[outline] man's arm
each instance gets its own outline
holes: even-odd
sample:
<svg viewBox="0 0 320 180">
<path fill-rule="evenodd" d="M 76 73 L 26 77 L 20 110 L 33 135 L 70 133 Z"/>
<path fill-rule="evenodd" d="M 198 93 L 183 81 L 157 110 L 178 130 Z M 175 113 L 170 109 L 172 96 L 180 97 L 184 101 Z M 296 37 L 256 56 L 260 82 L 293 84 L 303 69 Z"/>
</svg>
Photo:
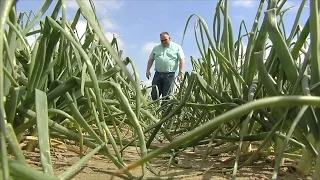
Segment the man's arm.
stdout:
<svg viewBox="0 0 320 180">
<path fill-rule="evenodd" d="M 179 65 L 179 74 L 178 75 L 179 79 L 183 79 L 182 78 L 184 72 L 184 69 L 185 59 L 181 59 Z"/>
<path fill-rule="evenodd" d="M 180 58 L 179 67 L 179 72 L 178 76 L 179 80 L 181 80 L 184 72 L 185 61 L 185 57 L 184 52 L 181 46 L 180 45 L 179 50 L 178 57 Z"/>
<path fill-rule="evenodd" d="M 181 59 L 179 65 L 179 73 L 184 73 L 184 69 L 185 59 Z"/>
<path fill-rule="evenodd" d="M 149 59 L 148 62 L 147 66 L 146 75 L 147 79 L 149 79 L 151 75 L 150 70 L 153 64 L 154 60 L 153 59 Z"/>
<path fill-rule="evenodd" d="M 155 46 L 152 50 L 152 51 L 149 56 L 149 59 L 147 64 L 146 75 L 147 79 L 150 79 L 151 75 L 150 70 L 153 64 L 154 60 L 154 56 Z"/>
</svg>

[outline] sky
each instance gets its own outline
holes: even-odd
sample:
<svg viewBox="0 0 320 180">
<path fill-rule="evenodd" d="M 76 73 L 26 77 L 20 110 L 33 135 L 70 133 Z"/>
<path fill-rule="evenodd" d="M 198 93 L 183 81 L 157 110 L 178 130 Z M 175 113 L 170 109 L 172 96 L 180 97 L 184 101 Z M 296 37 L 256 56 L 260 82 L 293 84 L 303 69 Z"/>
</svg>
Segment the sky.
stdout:
<svg viewBox="0 0 320 180">
<path fill-rule="evenodd" d="M 174 42 L 181 44 L 184 30 L 186 25 L 187 19 L 193 14 L 199 15 L 207 22 L 209 29 L 212 29 L 213 19 L 217 2 L 217 0 L 130 0 L 94 0 L 100 22 L 107 39 L 111 40 L 114 33 L 118 39 L 120 47 L 124 52 L 124 56 L 130 57 L 135 63 L 139 71 L 140 80 L 149 82 L 145 76 L 146 68 L 149 55 L 152 49 L 155 45 L 160 43 L 159 34 L 164 31 L 169 32 L 171 37 Z M 234 32 L 234 39 L 236 39 L 241 21 L 244 20 L 249 31 L 251 30 L 253 21 L 255 17 L 260 0 L 229 0 L 229 14 Z M 188 71 L 192 70 L 190 56 L 196 58 L 200 58 L 194 35 L 194 24 L 196 19 L 193 18 L 187 28 L 184 41 L 182 45 L 186 58 L 185 70 Z M 17 12 L 31 12 L 37 13 L 43 5 L 44 1 L 38 0 L 20 0 L 17 4 Z M 285 24 L 289 34 L 298 9 L 302 0 L 288 0 L 285 7 L 294 7 L 285 15 Z M 67 10 L 67 16 L 68 20 L 73 20 L 75 12 L 78 8 L 76 1 L 70 0 L 66 0 Z M 309 5 L 307 1 L 300 23 L 303 26 L 310 12 Z M 78 33 L 83 34 L 86 24 L 83 19 L 77 24 Z M 47 12 L 51 13 L 57 2 L 58 1 L 54 0 Z M 28 39 L 31 43 L 34 38 L 30 37 Z M 152 76 L 154 72 L 152 67 Z"/>
</svg>

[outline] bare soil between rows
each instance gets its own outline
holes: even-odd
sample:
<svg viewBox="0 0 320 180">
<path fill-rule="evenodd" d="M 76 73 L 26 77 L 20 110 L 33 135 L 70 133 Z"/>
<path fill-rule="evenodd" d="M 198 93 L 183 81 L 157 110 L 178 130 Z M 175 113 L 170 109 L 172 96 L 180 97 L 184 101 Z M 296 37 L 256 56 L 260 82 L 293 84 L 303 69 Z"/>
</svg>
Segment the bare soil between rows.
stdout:
<svg viewBox="0 0 320 180">
<path fill-rule="evenodd" d="M 169 179 L 203 180 L 218 180 L 231 179 L 234 164 L 234 160 L 226 161 L 226 160 L 234 157 L 234 154 L 223 153 L 215 156 L 209 156 L 202 162 L 202 156 L 205 151 L 205 147 L 198 147 L 194 148 L 190 148 L 180 153 L 176 159 L 178 161 L 177 165 L 169 165 L 171 154 L 162 155 L 152 160 L 150 163 L 155 174 L 147 170 L 143 178 L 144 179 Z M 96 180 L 119 179 L 125 179 L 118 176 L 110 175 L 118 169 L 110 159 L 102 155 L 96 154 L 84 165 L 80 172 L 72 179 L 77 180 Z M 267 157 L 261 157 L 250 165 L 240 169 L 237 172 L 237 179 L 244 180 L 264 180 L 271 179 L 274 165 L 274 161 L 272 156 Z M 52 161 L 56 176 L 62 173 L 78 161 L 79 161 L 80 157 L 77 153 L 64 149 L 53 147 L 51 150 Z M 284 167 L 281 167 L 278 174 L 278 179 L 283 180 L 292 180 L 313 179 L 310 177 L 303 177 L 295 170 L 296 162 L 286 159 Z M 123 153 L 124 161 L 125 164 L 129 164 L 139 159 L 139 148 L 135 147 L 127 147 Z M 41 166 L 39 152 L 28 152 L 24 150 L 25 155 L 29 164 L 34 168 L 41 170 Z M 139 177 L 141 173 L 140 167 L 130 171 L 135 177 Z M 86 148 L 84 152 L 89 153 L 91 149 Z"/>
</svg>

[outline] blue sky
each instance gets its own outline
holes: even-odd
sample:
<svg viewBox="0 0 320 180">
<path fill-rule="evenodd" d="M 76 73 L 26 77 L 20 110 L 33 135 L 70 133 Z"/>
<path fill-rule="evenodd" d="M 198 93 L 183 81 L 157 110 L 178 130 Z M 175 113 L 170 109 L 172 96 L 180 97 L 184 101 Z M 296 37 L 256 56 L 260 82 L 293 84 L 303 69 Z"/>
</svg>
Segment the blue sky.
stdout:
<svg viewBox="0 0 320 180">
<path fill-rule="evenodd" d="M 111 38 L 114 33 L 118 37 L 121 49 L 123 49 L 125 55 L 133 59 L 139 70 L 141 81 L 146 81 L 145 73 L 148 57 L 154 45 L 159 44 L 159 36 L 160 32 L 165 31 L 169 32 L 173 41 L 181 43 L 183 33 L 188 17 L 192 14 L 197 14 L 204 18 L 211 30 L 217 0 L 166 0 L 162 1 L 152 0 L 148 1 L 144 0 L 95 0 L 96 8 L 98 12 L 98 17 L 101 18 L 100 22 L 107 38 Z M 252 27 L 253 20 L 256 14 L 258 4 L 261 0 L 229 0 L 229 15 L 231 19 L 236 39 L 237 37 L 239 26 L 243 19 L 246 23 L 248 30 Z M 186 57 L 186 63 L 185 70 L 192 70 L 190 56 L 200 58 L 196 44 L 193 27 L 195 20 L 194 18 L 188 28 L 185 39 L 182 47 L 183 47 Z M 27 12 L 34 11 L 36 14 L 40 9 L 44 1 L 36 0 L 20 0 L 17 5 L 18 12 L 22 11 Z M 300 4 L 302 0 L 288 0 L 285 7 L 295 6 L 285 17 L 286 27 L 290 30 Z M 76 1 L 66 0 L 67 4 L 67 13 L 68 20 L 72 20 L 75 12 L 78 7 Z M 304 25 L 306 19 L 309 14 L 309 1 L 299 24 Z M 85 26 L 85 21 L 81 20 L 78 24 L 77 28 L 81 34 L 84 30 Z M 48 11 L 50 15 L 57 1 L 54 1 Z M 33 39 L 29 38 L 30 42 Z"/>
</svg>

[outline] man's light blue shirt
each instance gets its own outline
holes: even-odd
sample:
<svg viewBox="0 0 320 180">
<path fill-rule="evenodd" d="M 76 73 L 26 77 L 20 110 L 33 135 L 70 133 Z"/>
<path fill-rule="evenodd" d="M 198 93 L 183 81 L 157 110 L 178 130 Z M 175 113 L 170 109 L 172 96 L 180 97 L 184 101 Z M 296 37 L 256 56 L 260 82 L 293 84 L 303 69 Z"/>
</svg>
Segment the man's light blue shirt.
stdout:
<svg viewBox="0 0 320 180">
<path fill-rule="evenodd" d="M 155 71 L 160 72 L 176 72 L 178 68 L 178 63 L 179 65 L 180 60 L 185 58 L 185 56 L 182 48 L 181 45 L 171 41 L 169 46 L 167 47 L 162 46 L 162 44 L 160 44 L 154 47 L 149 57 L 149 59 L 153 59 L 155 63 Z"/>
</svg>

